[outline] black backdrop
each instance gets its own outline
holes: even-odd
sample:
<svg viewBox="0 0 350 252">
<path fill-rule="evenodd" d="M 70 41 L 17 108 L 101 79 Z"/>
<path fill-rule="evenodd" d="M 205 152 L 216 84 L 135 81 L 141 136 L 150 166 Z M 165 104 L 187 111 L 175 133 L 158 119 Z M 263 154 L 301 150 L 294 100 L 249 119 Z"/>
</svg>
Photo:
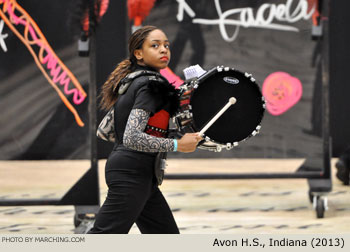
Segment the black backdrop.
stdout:
<svg viewBox="0 0 350 252">
<path fill-rule="evenodd" d="M 210 153 L 199 151 L 189 155 L 174 153 L 171 157 L 244 157 L 289 158 L 321 155 L 321 144 L 320 77 L 317 56 L 319 42 L 311 40 L 311 20 L 301 20 L 293 24 L 300 32 L 291 32 L 249 27 L 241 28 L 237 37 L 233 42 L 225 42 L 217 25 L 193 24 L 193 18 L 185 13 L 181 23 L 176 18 L 179 5 L 177 1 L 163 0 L 157 3 L 143 24 L 155 24 L 165 31 L 172 43 L 172 61 L 169 67 L 182 78 L 182 69 L 190 65 L 199 63 L 206 69 L 219 65 L 228 65 L 253 74 L 261 87 L 268 74 L 277 71 L 284 71 L 299 78 L 303 86 L 303 95 L 300 101 L 286 112 L 278 116 L 266 113 L 262 126 L 261 134 L 242 144 L 238 148 L 220 153 Z M 3 112 L 1 116 L 0 159 L 72 159 L 89 158 L 87 98 L 77 109 L 85 123 L 85 127 L 79 127 L 70 112 L 61 101 L 33 62 L 32 56 L 6 25 L 1 33 L 9 35 L 5 40 L 8 50 L 5 54 L 0 48 L 0 103 Z M 346 11 L 350 6 L 349 1 L 331 1 L 330 40 L 330 60 L 331 134 L 333 138 L 333 154 L 338 155 L 344 150 L 350 141 L 350 128 L 348 92 L 346 64 L 349 57 L 349 45 L 350 39 L 347 29 L 347 20 Z M 89 80 L 88 67 L 88 59 L 78 57 L 76 47 L 79 34 L 72 28 L 71 18 L 74 8 L 72 1 L 52 1 L 36 0 L 30 1 L 18 0 L 19 4 L 32 16 L 57 54 L 75 75 L 86 91 Z M 97 84 L 99 88 L 119 61 L 126 57 L 126 42 L 130 32 L 130 24 L 127 18 L 125 1 L 110 1 L 109 9 L 97 29 Z M 196 12 L 196 18 L 214 19 L 218 17 L 213 0 L 187 1 L 188 5 Z M 222 11 L 238 8 L 252 7 L 255 12 L 264 3 L 276 3 L 285 4 L 287 0 L 273 1 L 244 0 L 230 1 L 220 0 Z M 112 146 L 99 140 L 98 145 L 99 158 L 106 158 Z M 227 26 L 228 34 L 233 35 L 234 28 Z M 98 110 L 98 119 L 102 118 L 103 112 Z"/>
<path fill-rule="evenodd" d="M 347 97 L 350 92 L 350 87 L 348 77 L 348 68 L 347 66 L 350 59 L 350 48 L 349 17 L 347 13 L 350 7 L 350 2 L 345 0 L 339 1 L 331 1 L 330 38 L 330 128 L 333 141 L 333 156 L 339 156 L 350 144 L 350 99 Z"/>
</svg>

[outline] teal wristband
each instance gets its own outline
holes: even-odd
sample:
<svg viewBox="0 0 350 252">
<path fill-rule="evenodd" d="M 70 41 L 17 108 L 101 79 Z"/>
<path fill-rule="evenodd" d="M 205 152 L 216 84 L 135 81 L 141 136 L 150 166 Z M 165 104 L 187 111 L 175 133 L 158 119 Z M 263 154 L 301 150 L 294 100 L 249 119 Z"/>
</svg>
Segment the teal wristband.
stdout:
<svg viewBox="0 0 350 252">
<path fill-rule="evenodd" d="M 177 150 L 177 145 L 178 147 L 177 140 L 176 139 L 172 139 L 174 140 L 174 150 L 172 151 L 176 152 Z"/>
</svg>

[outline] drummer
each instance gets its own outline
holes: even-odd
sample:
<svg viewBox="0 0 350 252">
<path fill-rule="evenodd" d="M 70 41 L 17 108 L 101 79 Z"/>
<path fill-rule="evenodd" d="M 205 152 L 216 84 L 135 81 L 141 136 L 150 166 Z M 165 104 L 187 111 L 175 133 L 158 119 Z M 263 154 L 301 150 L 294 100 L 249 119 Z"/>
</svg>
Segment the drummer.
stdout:
<svg viewBox="0 0 350 252">
<path fill-rule="evenodd" d="M 108 158 L 105 170 L 106 181 L 108 186 L 108 192 L 107 197 L 98 214 L 93 227 L 89 232 L 90 234 L 107 233 L 127 233 L 135 222 L 142 233 L 180 233 L 171 211 L 162 193 L 159 189 L 154 173 L 155 158 L 158 152 L 178 151 L 183 152 L 193 152 L 201 138 L 198 133 L 187 133 L 180 140 L 166 138 L 166 132 L 168 128 L 169 119 L 175 111 L 176 107 L 173 101 L 177 99 L 175 89 L 168 83 L 152 83 L 145 77 L 136 78 L 129 87 L 125 94 L 119 95 L 113 90 L 118 90 L 120 81 L 129 73 L 140 70 L 145 70 L 157 72 L 167 67 L 170 59 L 170 43 L 163 31 L 153 26 L 144 26 L 131 35 L 129 42 L 129 58 L 119 63 L 119 64 L 102 87 L 102 107 L 107 110 L 114 107 L 116 117 L 115 122 L 116 144 Z"/>
</svg>

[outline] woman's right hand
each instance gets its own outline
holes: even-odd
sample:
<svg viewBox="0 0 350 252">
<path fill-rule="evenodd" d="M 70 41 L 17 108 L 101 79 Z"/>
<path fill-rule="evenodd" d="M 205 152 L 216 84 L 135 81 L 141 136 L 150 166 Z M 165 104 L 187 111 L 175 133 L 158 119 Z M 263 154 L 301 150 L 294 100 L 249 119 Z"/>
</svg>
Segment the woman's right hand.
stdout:
<svg viewBox="0 0 350 252">
<path fill-rule="evenodd" d="M 196 148 L 198 143 L 199 142 L 204 139 L 198 134 L 200 133 L 186 133 L 182 138 L 177 140 L 178 145 L 177 147 L 177 151 L 180 152 L 191 152 L 195 151 Z"/>
</svg>

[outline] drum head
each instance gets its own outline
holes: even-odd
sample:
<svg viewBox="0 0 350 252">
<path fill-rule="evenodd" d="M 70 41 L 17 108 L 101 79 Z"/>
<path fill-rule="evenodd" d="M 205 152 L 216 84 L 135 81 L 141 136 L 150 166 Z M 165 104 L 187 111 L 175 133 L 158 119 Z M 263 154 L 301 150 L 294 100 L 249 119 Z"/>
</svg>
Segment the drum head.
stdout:
<svg viewBox="0 0 350 252">
<path fill-rule="evenodd" d="M 260 124 L 264 113 L 264 101 L 259 87 L 252 78 L 236 70 L 230 69 L 227 71 L 210 71 L 204 76 L 199 79 L 199 83 L 192 96 L 190 102 L 192 109 L 194 124 L 197 131 L 200 131 L 228 102 L 231 97 L 235 97 L 237 101 L 205 132 L 205 136 L 221 144 L 239 142 L 252 135 L 252 134 Z"/>
</svg>

